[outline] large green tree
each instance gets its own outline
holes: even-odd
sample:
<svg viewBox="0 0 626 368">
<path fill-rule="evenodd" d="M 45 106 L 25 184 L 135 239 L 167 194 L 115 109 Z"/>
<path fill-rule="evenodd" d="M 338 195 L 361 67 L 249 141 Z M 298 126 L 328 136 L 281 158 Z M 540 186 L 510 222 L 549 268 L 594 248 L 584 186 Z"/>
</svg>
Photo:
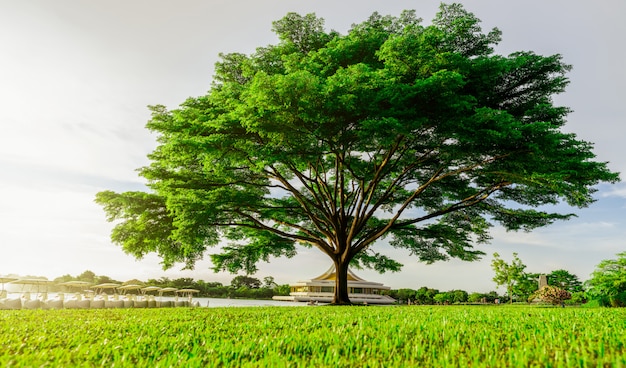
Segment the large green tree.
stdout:
<svg viewBox="0 0 626 368">
<path fill-rule="evenodd" d="M 558 55 L 541 56 L 531 52 L 519 52 L 506 56 L 495 54 L 492 47 L 500 41 L 500 30 L 482 32 L 479 20 L 459 4 L 443 5 L 430 25 L 425 25 L 409 10 L 396 17 L 374 14 L 367 20 L 354 26 L 345 34 L 324 31 L 323 19 L 291 13 L 273 24 L 280 41 L 248 55 L 237 53 L 223 55 L 216 65 L 214 81 L 207 95 L 189 99 L 174 111 L 155 105 L 147 127 L 158 134 L 158 147 L 149 156 L 151 164 L 139 171 L 148 182 L 149 192 L 98 192 L 97 200 L 104 208 L 110 221 L 116 222 L 111 239 L 137 258 L 154 251 L 162 257 L 165 268 L 182 261 L 190 268 L 204 255 L 208 246 L 222 245 L 218 253 L 211 255 L 215 270 L 254 272 L 256 262 L 275 256 L 294 256 L 297 246 L 314 247 L 329 256 L 337 271 L 334 303 L 349 303 L 347 281 L 348 265 L 395 271 L 402 265 L 380 252 L 379 244 L 386 236 L 389 246 L 406 249 L 424 263 L 455 257 L 472 262 L 484 254 L 473 245 L 489 241 L 489 228 L 497 223 L 509 230 L 530 230 L 572 216 L 543 209 L 562 201 L 579 208 L 592 203 L 593 186 L 602 181 L 615 182 L 618 178 L 604 163 L 594 161 L 591 144 L 577 139 L 574 134 L 560 132 L 569 109 L 553 105 L 552 97 L 567 86 L 566 72 L 570 69 Z"/>
</svg>

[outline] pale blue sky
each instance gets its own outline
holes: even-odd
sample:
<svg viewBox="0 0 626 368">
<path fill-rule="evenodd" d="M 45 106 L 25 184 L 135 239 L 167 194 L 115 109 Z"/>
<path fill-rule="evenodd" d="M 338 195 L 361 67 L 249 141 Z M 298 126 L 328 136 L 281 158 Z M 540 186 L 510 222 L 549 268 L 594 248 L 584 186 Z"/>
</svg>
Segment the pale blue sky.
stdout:
<svg viewBox="0 0 626 368">
<path fill-rule="evenodd" d="M 414 9 L 428 23 L 437 11 L 439 1 L 320 1 L 272 0 L 260 1 L 64 0 L 0 1 L 0 215 L 0 274 L 42 275 L 52 278 L 65 274 L 76 275 L 88 269 L 123 281 L 130 278 L 185 277 L 229 283 L 233 275 L 212 273 L 208 260 L 198 263 L 195 271 L 180 271 L 181 265 L 163 272 L 155 255 L 137 262 L 108 240 L 111 226 L 93 200 L 96 192 L 107 189 L 121 191 L 141 189 L 142 183 L 135 170 L 148 163 L 146 156 L 155 146 L 154 137 L 144 127 L 149 115 L 146 105 L 163 104 L 173 109 L 188 97 L 204 94 L 209 88 L 214 65 L 220 52 L 251 52 L 257 47 L 277 42 L 270 24 L 292 10 L 303 14 L 313 12 L 326 19 L 326 26 L 344 33 L 351 24 L 363 21 L 374 11 L 397 16 L 404 9 Z M 503 40 L 497 50 L 501 54 L 528 49 L 544 55 L 559 53 L 574 67 L 567 92 L 555 100 L 573 109 L 566 129 L 595 144 L 599 161 L 609 161 L 611 170 L 626 172 L 626 88 L 626 71 L 622 65 L 626 55 L 623 39 L 626 35 L 626 2 L 619 0 L 580 1 L 540 0 L 513 2 L 498 0 L 460 1 L 483 21 L 483 30 L 496 26 L 503 31 Z M 507 260 L 516 251 L 532 272 L 548 272 L 562 267 L 586 280 L 598 262 L 626 249 L 626 184 L 599 187 L 598 202 L 585 210 L 575 211 L 580 217 L 531 233 L 507 233 L 496 227 L 493 243 L 479 248 L 489 254 L 480 262 L 468 263 L 455 261 L 424 265 L 404 253 L 382 246 L 379 250 L 398 257 L 405 265 L 401 272 L 380 275 L 372 271 L 356 271 L 365 278 L 385 283 L 393 288 L 430 286 L 441 290 L 494 291 L 490 264 L 492 252 L 497 251 Z M 295 259 L 275 259 L 269 264 L 262 264 L 256 277 L 274 276 L 280 284 L 316 276 L 328 269 L 329 261 L 319 251 L 304 249 Z"/>
</svg>

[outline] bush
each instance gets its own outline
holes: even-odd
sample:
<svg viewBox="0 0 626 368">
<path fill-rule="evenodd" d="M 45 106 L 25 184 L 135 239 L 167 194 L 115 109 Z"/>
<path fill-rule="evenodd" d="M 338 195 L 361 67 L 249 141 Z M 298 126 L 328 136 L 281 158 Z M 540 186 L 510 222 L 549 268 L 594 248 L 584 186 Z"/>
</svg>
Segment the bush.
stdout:
<svg viewBox="0 0 626 368">
<path fill-rule="evenodd" d="M 579 291 L 580 292 L 575 292 L 571 293 L 571 299 L 567 302 L 570 302 L 567 304 L 583 304 L 587 302 L 587 298 L 585 292 Z"/>
<path fill-rule="evenodd" d="M 530 300 L 540 299 L 540 300 L 556 305 L 560 304 L 567 300 L 571 299 L 572 297 L 571 293 L 558 287 L 548 285 L 543 287 L 531 295 Z"/>
</svg>

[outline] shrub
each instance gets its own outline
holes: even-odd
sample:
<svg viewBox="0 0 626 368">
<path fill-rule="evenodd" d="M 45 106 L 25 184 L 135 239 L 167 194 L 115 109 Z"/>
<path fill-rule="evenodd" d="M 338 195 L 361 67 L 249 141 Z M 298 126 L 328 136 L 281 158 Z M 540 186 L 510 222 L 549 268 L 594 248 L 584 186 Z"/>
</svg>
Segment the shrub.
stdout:
<svg viewBox="0 0 626 368">
<path fill-rule="evenodd" d="M 555 305 L 563 303 L 564 301 L 572 298 L 571 293 L 558 287 L 548 285 L 543 287 L 531 295 L 530 300 L 538 299 Z"/>
</svg>

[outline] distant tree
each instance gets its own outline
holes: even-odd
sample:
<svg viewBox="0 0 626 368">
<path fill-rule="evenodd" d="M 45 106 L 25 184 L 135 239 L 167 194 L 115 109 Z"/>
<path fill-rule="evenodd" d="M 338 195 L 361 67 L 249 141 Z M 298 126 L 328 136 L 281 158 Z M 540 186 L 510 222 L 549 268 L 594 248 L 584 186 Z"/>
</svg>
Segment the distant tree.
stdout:
<svg viewBox="0 0 626 368">
<path fill-rule="evenodd" d="M 500 298 L 500 295 L 495 291 L 491 291 L 485 294 L 484 295 L 489 303 L 491 303 L 495 302 L 495 300 Z"/>
<path fill-rule="evenodd" d="M 617 253 L 617 259 L 604 260 L 599 263 L 586 284 L 587 289 L 587 293 L 590 299 L 597 300 L 601 305 L 618 307 L 622 307 L 626 306 L 626 252 Z"/>
<path fill-rule="evenodd" d="M 271 289 L 276 287 L 277 285 L 277 284 L 272 276 L 268 276 L 263 278 L 263 287 Z"/>
<path fill-rule="evenodd" d="M 54 279 L 53 281 L 56 283 L 61 283 L 75 280 L 75 278 L 69 274 L 65 274 L 67 275 L 60 276 Z"/>
<path fill-rule="evenodd" d="M 252 289 L 256 289 L 261 287 L 261 281 L 258 279 L 253 277 L 242 275 L 238 275 L 240 276 L 237 276 L 231 280 L 231 285 L 232 287 L 237 289 L 242 287 L 246 287 Z"/>
<path fill-rule="evenodd" d="M 277 285 L 273 290 L 274 291 L 274 295 L 279 295 L 283 296 L 290 295 L 290 285 L 288 284 Z"/>
<path fill-rule="evenodd" d="M 115 280 L 105 275 L 95 276 L 94 282 L 95 284 L 112 283 L 120 283 L 120 281 Z"/>
<path fill-rule="evenodd" d="M 146 282 L 147 285 L 157 286 L 161 287 L 165 287 L 166 285 L 166 284 L 161 282 L 161 279 L 148 279 Z"/>
<path fill-rule="evenodd" d="M 426 287 L 422 287 L 416 291 L 415 295 L 415 299 L 418 304 L 427 305 L 435 304 L 435 300 L 434 298 L 439 292 L 439 290 Z"/>
<path fill-rule="evenodd" d="M 402 303 L 407 303 L 410 301 L 414 301 L 415 299 L 415 295 L 416 291 L 412 289 L 408 288 L 402 288 L 394 290 L 393 291 L 393 292 L 390 296 L 395 299 Z"/>
<path fill-rule="evenodd" d="M 211 89 L 205 96 L 187 99 L 178 109 L 169 111 L 163 106 L 154 106 L 148 128 L 157 133 L 158 146 L 149 156 L 152 164 L 139 170 L 149 186 L 149 192 L 99 192 L 95 198 L 115 224 L 110 238 L 137 258 L 156 251 L 166 267 L 182 261 L 190 269 L 209 247 L 225 244 L 219 253 L 210 255 L 216 271 L 255 273 L 257 262 L 276 256 L 294 256 L 298 245 L 315 248 L 327 255 L 337 271 L 334 304 L 348 304 L 348 267 L 360 265 L 380 271 L 398 271 L 403 265 L 377 250 L 385 237 L 392 247 L 403 248 L 425 263 L 456 258 L 472 262 L 484 254 L 473 246 L 490 241 L 489 228 L 498 223 L 508 230 L 531 230 L 573 216 L 534 209 L 561 202 L 581 209 L 594 201 L 595 184 L 620 180 L 605 163 L 595 161 L 591 144 L 562 131 L 569 108 L 553 105 L 553 96 L 565 90 L 569 68 L 560 55 L 541 56 L 531 52 L 517 52 L 504 56 L 493 53 L 502 33 L 497 28 L 483 33 L 478 18 L 458 4 L 443 4 L 432 22 L 425 26 L 413 11 L 404 11 L 398 18 L 375 13 L 367 20 L 354 26 L 344 35 L 323 29 L 323 19 L 290 13 L 273 24 L 280 43 L 258 49 L 252 54 L 222 54 Z"/>
<path fill-rule="evenodd" d="M 191 288 L 195 288 L 195 280 L 192 278 L 176 278 L 178 279 L 171 280 L 171 286 L 180 289 Z"/>
<path fill-rule="evenodd" d="M 478 292 L 473 292 L 468 295 L 468 299 L 467 301 L 471 303 L 479 303 L 483 301 L 483 294 Z"/>
<path fill-rule="evenodd" d="M 510 264 L 501 259 L 499 253 L 494 253 L 491 265 L 495 273 L 493 280 L 498 286 L 505 286 L 510 302 L 512 303 L 514 295 L 517 295 L 516 290 L 527 281 L 527 275 L 523 272 L 526 267 L 519 258 L 517 253 L 513 253 L 513 259 Z"/>
<path fill-rule="evenodd" d="M 437 294 L 433 297 L 433 299 L 436 304 L 451 304 L 453 301 L 453 297 L 450 293 L 446 292 L 442 292 Z"/>
<path fill-rule="evenodd" d="M 87 270 L 77 276 L 77 279 L 81 281 L 86 281 L 91 283 L 95 283 L 96 279 L 96 275 L 94 272 Z"/>
<path fill-rule="evenodd" d="M 568 292 L 573 293 L 582 291 L 582 283 L 575 274 L 569 273 L 569 271 L 562 269 L 552 271 L 547 277 L 548 285 L 555 286 L 568 291 Z"/>
<path fill-rule="evenodd" d="M 156 284 L 164 287 L 173 287 L 173 285 L 172 280 L 167 277 L 161 277 L 157 280 Z"/>
<path fill-rule="evenodd" d="M 466 291 L 462 290 L 452 290 L 447 292 L 450 295 L 452 304 L 453 303 L 464 303 L 468 301 L 468 294 Z"/>
<path fill-rule="evenodd" d="M 467 301 L 471 303 L 479 303 L 483 302 L 492 303 L 496 300 L 494 299 L 498 299 L 501 297 L 495 291 L 491 291 L 488 293 L 483 293 L 475 292 L 468 295 L 468 299 Z"/>
</svg>

